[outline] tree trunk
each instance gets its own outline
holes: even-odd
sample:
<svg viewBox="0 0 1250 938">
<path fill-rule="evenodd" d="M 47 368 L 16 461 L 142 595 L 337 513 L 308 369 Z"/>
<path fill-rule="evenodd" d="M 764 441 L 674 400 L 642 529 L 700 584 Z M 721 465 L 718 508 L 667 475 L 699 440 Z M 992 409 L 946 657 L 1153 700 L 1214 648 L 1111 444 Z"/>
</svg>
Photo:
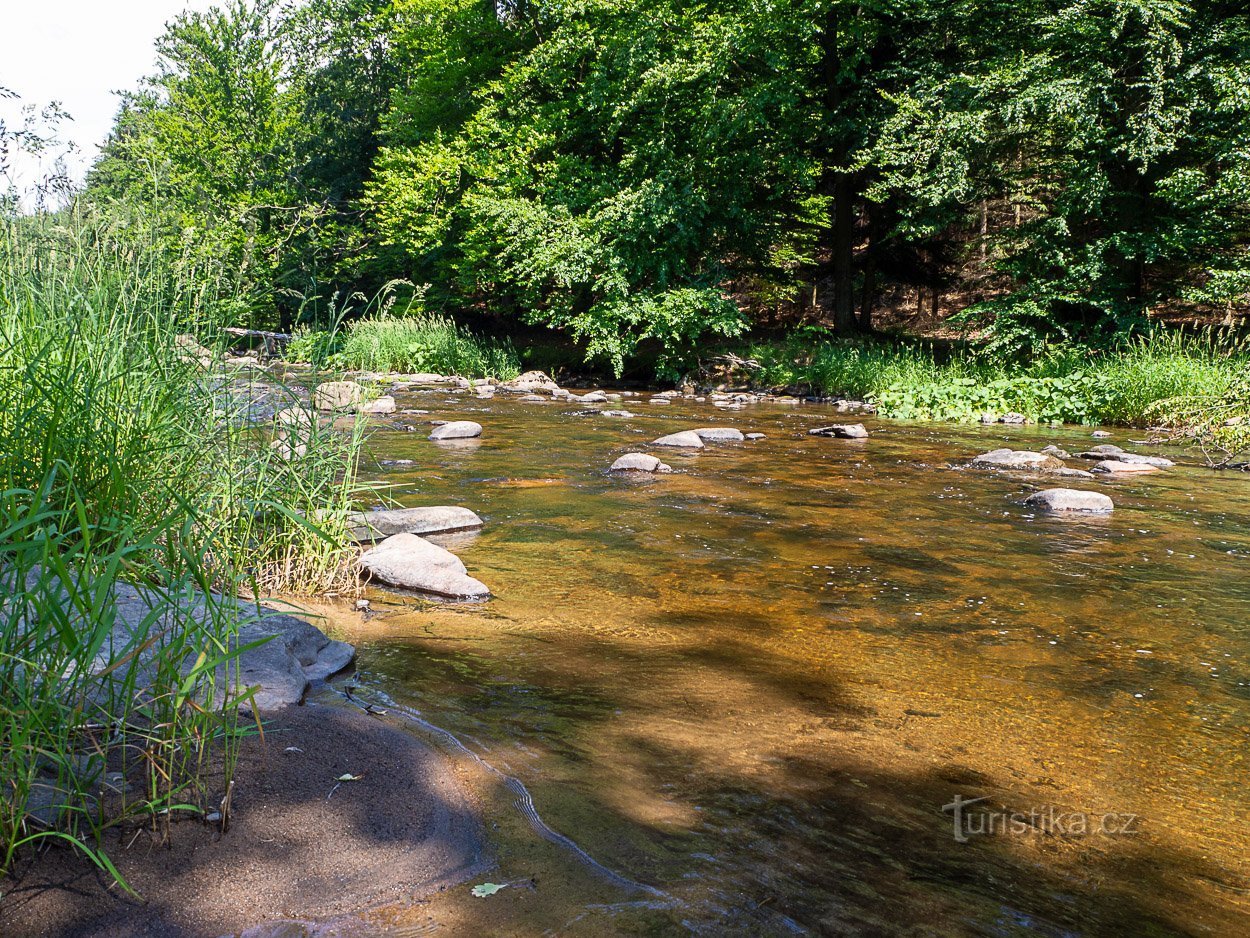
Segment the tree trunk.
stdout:
<svg viewBox="0 0 1250 938">
<path fill-rule="evenodd" d="M 833 318 L 835 330 L 841 333 L 856 332 L 853 272 L 854 246 L 854 181 L 851 174 L 841 170 L 850 160 L 850 146 L 845 130 L 838 130 L 834 135 L 824 170 L 824 189 L 832 195 L 832 216 L 830 220 L 829 260 L 830 280 L 827 286 L 824 305 Z M 838 33 L 837 4 L 830 2 L 827 9 L 822 41 L 821 67 L 827 120 L 836 121 L 840 119 L 844 100 L 840 59 L 837 46 Z"/>
</svg>

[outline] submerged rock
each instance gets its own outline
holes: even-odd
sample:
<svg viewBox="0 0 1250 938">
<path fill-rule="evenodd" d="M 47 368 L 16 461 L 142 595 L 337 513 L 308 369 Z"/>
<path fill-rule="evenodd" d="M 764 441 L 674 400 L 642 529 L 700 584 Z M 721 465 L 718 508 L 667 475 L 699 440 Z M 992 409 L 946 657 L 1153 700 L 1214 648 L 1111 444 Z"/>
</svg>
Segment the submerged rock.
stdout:
<svg viewBox="0 0 1250 938">
<path fill-rule="evenodd" d="M 706 442 L 723 442 L 727 441 L 740 442 L 746 438 L 739 429 L 728 427 L 710 427 L 708 428 L 699 428 L 692 431 L 702 440 Z"/>
<path fill-rule="evenodd" d="M 464 439 L 469 439 L 481 436 L 483 429 L 481 425 L 472 421 L 455 421 L 442 424 L 434 429 L 428 438 L 433 441 Z"/>
<path fill-rule="evenodd" d="M 360 565 L 371 577 L 392 586 L 452 599 L 481 600 L 489 597 L 490 591 L 483 583 L 469 576 L 464 565 L 454 554 L 413 534 L 401 533 L 387 538 L 361 556 Z"/>
<path fill-rule="evenodd" d="M 1109 513 L 1115 508 L 1111 498 L 1100 492 L 1086 491 L 1064 488 L 1055 488 L 1036 492 L 1025 499 L 1025 504 L 1041 511 L 1056 513 L 1076 513 L 1099 514 Z"/>
<path fill-rule="evenodd" d="M 314 405 L 318 410 L 327 411 L 350 411 L 355 409 L 365 397 L 364 387 L 353 381 L 338 381 L 319 384 L 314 393 Z"/>
<path fill-rule="evenodd" d="M 690 431 L 682 431 L 661 437 L 653 441 L 652 445 L 661 446 L 700 449 L 704 447 L 704 443 L 697 433 Z"/>
<path fill-rule="evenodd" d="M 550 394 L 560 389 L 557 383 L 542 371 L 529 371 L 511 380 L 498 385 L 500 389 L 508 392 L 523 393 L 545 392 Z"/>
<path fill-rule="evenodd" d="M 1176 465 L 1173 461 L 1164 457 L 1151 456 L 1126 452 L 1117 448 L 1112 451 L 1106 451 L 1100 447 L 1078 455 L 1082 458 L 1100 461 L 1109 460 L 1130 464 L 1138 464 L 1150 466 L 1157 468 L 1168 468 Z"/>
<path fill-rule="evenodd" d="M 832 425 L 809 430 L 809 435 L 841 438 L 848 439 L 866 439 L 869 435 L 867 429 L 861 424 L 847 424 L 843 425 Z"/>
<path fill-rule="evenodd" d="M 1017 451 L 1006 448 L 1002 448 L 977 456 L 972 460 L 971 465 L 978 468 L 985 468 L 1024 471 L 1044 471 L 1061 470 L 1066 468 L 1062 461 L 1052 456 L 1032 451 Z"/>
<path fill-rule="evenodd" d="M 601 416 L 620 418 L 631 418 L 636 416 L 635 414 L 626 410 L 605 410 L 600 412 Z"/>
<path fill-rule="evenodd" d="M 630 453 L 622 456 L 615 461 L 610 468 L 609 472 L 618 472 L 635 471 L 653 473 L 663 473 L 672 472 L 671 467 L 655 457 L 644 453 Z"/>
<path fill-rule="evenodd" d="M 358 542 L 378 540 L 401 533 L 425 535 L 472 530 L 483 527 L 483 521 L 477 514 L 466 508 L 455 506 L 427 506 L 421 507 L 355 512 L 349 517 L 350 533 Z"/>
</svg>

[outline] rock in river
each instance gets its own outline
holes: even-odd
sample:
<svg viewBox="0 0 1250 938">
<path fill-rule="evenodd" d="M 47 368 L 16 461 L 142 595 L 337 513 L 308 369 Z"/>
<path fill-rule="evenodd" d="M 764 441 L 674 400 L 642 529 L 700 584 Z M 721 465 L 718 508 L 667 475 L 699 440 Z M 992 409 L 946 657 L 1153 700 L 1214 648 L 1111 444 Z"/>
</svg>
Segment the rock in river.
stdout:
<svg viewBox="0 0 1250 938">
<path fill-rule="evenodd" d="M 583 395 L 580 399 L 583 403 L 605 403 L 608 399 L 606 394 L 602 391 L 596 390 Z"/>
<path fill-rule="evenodd" d="M 745 439 L 744 434 L 736 428 L 726 427 L 710 427 L 696 429 L 692 431 L 702 440 L 706 442 L 719 442 L 730 441 L 739 442 Z"/>
<path fill-rule="evenodd" d="M 557 383 L 542 371 L 529 371 L 516 378 L 499 385 L 500 389 L 508 392 L 527 393 L 544 392 L 550 394 L 560 389 Z"/>
<path fill-rule="evenodd" d="M 364 388 L 356 382 L 351 381 L 324 382 L 316 388 L 314 396 L 314 403 L 317 409 L 324 411 L 347 410 L 354 410 L 364 397 Z"/>
<path fill-rule="evenodd" d="M 865 427 L 861 424 L 848 424 L 844 425 L 833 425 L 809 430 L 809 435 L 843 438 L 848 439 L 866 439 L 869 435 Z"/>
<path fill-rule="evenodd" d="M 397 407 L 396 402 L 393 396 L 385 395 L 373 400 L 363 403 L 358 406 L 358 410 L 365 414 L 384 415 L 395 414 Z"/>
<path fill-rule="evenodd" d="M 610 468 L 609 472 L 618 472 L 635 471 L 653 473 L 663 473 L 672 472 L 671 467 L 655 457 L 645 453 L 628 453 L 617 459 Z"/>
<path fill-rule="evenodd" d="M 1092 467 L 1091 471 L 1095 473 L 1117 474 L 1137 474 L 1158 471 L 1159 467 L 1148 463 L 1134 462 L 1125 462 L 1118 460 L 1104 460 L 1099 462 Z"/>
<path fill-rule="evenodd" d="M 1089 451 L 1078 454 L 1082 458 L 1100 461 L 1114 461 L 1122 463 L 1147 465 L 1157 468 L 1168 468 L 1175 465 L 1173 461 L 1164 457 L 1160 457 L 1129 453 L 1117 448 L 1096 447 Z"/>
<path fill-rule="evenodd" d="M 481 600 L 489 597 L 490 591 L 484 584 L 468 575 L 464 564 L 453 554 L 413 534 L 401 533 L 387 538 L 361 556 L 360 565 L 370 576 L 388 585 L 447 598 Z"/>
<path fill-rule="evenodd" d="M 1066 468 L 1061 460 L 1042 453 L 1027 451 L 1016 451 L 1005 448 L 986 453 L 972 459 L 973 467 L 1023 471 L 1045 471 L 1058 470 Z"/>
<path fill-rule="evenodd" d="M 481 436 L 483 429 L 480 424 L 470 421 L 455 421 L 440 425 L 431 432 L 429 439 L 435 441 L 475 438 Z"/>
<path fill-rule="evenodd" d="M 358 541 L 376 541 L 396 534 L 405 533 L 425 535 L 472 530 L 483 526 L 482 519 L 471 510 L 456 506 L 428 506 L 353 513 L 349 519 L 351 535 Z"/>
<path fill-rule="evenodd" d="M 1025 504 L 1041 511 L 1057 513 L 1074 513 L 1103 514 L 1111 512 L 1114 507 L 1113 500 L 1104 493 L 1063 488 L 1041 490 L 1031 495 L 1025 500 Z"/>
<path fill-rule="evenodd" d="M 695 431 L 682 431 L 670 434 L 654 440 L 652 445 L 671 447 L 679 447 L 699 449 L 704 447 L 703 441 Z"/>
</svg>

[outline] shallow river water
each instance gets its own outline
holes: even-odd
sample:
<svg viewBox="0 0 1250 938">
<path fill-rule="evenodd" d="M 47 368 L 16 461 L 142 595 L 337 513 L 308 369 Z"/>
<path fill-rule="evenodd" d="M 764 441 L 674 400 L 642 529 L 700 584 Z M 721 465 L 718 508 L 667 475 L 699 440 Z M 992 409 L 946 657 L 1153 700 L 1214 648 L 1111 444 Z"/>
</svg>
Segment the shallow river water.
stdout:
<svg viewBox="0 0 1250 938">
<path fill-rule="evenodd" d="M 869 420 L 866 442 L 808 437 L 807 428 L 844 420 L 819 405 L 755 405 L 734 413 L 683 400 L 662 408 L 627 398 L 636 419 L 579 414 L 577 403 L 532 404 L 436 391 L 396 395 L 418 432 L 378 431 L 373 457 L 414 463 L 375 469 L 400 505 L 464 504 L 485 518 L 482 532 L 442 539 L 495 594 L 487 604 L 438 604 L 375 590 L 371 617 L 331 610 L 332 626 L 360 644 L 357 696 L 380 703 L 475 771 L 497 868 L 484 878 L 510 886 L 485 900 L 459 892 L 387 921 L 409 934 L 444 928 L 502 934 L 1250 935 L 1250 475 L 1212 472 L 1182 452 L 1176 468 L 1120 482 L 1077 483 L 1110 492 L 1118 507 L 1108 518 L 1073 520 L 1035 516 L 1020 503 L 1040 479 L 958 468 L 975 454 L 1001 446 L 1087 448 L 1089 429 L 924 426 Z M 647 448 L 661 434 L 708 425 L 766 433 L 759 442 L 712 444 L 696 454 Z M 658 452 L 676 472 L 642 480 L 604 474 L 616 455 L 633 450 Z M 485 425 L 480 442 L 433 444 L 422 420 L 465 418 Z M 517 805 L 526 790 L 545 825 L 577 845 L 539 836 Z M 1145 452 L 1134 432 L 1117 430 L 1109 441 Z M 478 763 L 430 725 L 452 733 Z"/>
</svg>

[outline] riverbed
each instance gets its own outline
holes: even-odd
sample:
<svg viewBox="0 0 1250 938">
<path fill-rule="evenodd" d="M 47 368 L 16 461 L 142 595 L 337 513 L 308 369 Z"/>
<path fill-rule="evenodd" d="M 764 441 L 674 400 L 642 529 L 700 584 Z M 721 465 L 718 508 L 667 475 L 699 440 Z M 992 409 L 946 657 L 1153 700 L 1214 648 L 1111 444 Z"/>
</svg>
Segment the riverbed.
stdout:
<svg viewBox="0 0 1250 938">
<path fill-rule="evenodd" d="M 328 606 L 329 627 L 360 647 L 353 694 L 440 747 L 477 789 L 498 865 L 487 879 L 506 888 L 480 899 L 466 885 L 414 910 L 388 910 L 376 920 L 409 934 L 442 926 L 524 934 L 1244 935 L 1250 931 L 1250 745 L 1250 475 L 1209 471 L 1196 454 L 1134 443 L 1143 433 L 1115 428 L 1109 440 L 1091 440 L 1090 428 L 918 425 L 866 419 L 867 441 L 809 437 L 807 429 L 844 420 L 823 404 L 755 404 L 734 412 L 680 398 L 662 407 L 626 398 L 636 418 L 609 417 L 576 402 L 531 403 L 436 390 L 395 395 L 412 432 L 384 427 L 372 436 L 372 475 L 398 505 L 466 505 L 485 519 L 482 531 L 440 538 L 495 595 L 488 603 L 452 605 L 371 589 L 369 613 Z M 966 469 L 969 458 L 997 447 L 1083 449 L 1099 441 L 1177 459 L 1177 467 L 1121 481 L 1076 482 L 1112 495 L 1114 514 L 1080 519 L 1040 516 L 1021 504 L 1042 477 Z M 646 444 L 669 431 L 727 425 L 765 438 L 665 453 Z M 674 467 L 671 475 L 610 476 L 605 468 L 627 451 L 653 451 Z M 481 439 L 440 445 L 427 440 L 430 419 L 479 421 Z"/>
</svg>

